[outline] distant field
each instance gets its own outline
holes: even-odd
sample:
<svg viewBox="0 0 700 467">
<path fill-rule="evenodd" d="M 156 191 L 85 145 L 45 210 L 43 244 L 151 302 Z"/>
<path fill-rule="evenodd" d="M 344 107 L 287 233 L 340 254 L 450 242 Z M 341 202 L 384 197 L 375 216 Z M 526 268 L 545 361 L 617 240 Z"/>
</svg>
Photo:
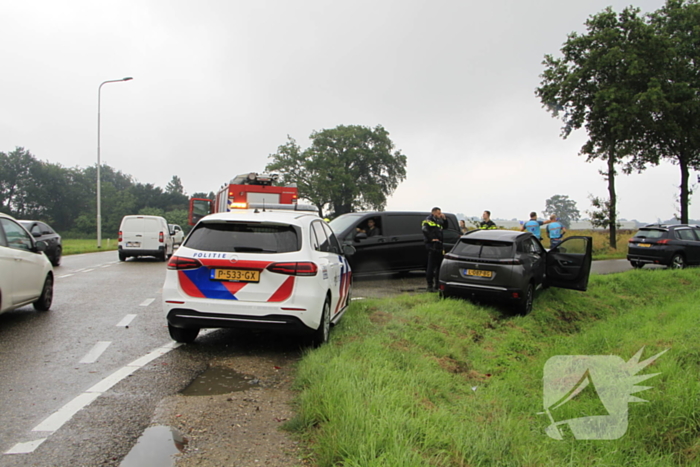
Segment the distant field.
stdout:
<svg viewBox="0 0 700 467">
<path fill-rule="evenodd" d="M 68 255 L 113 250 L 117 250 L 118 243 L 116 239 L 102 239 L 102 248 L 98 250 L 96 239 L 70 239 L 62 238 L 63 251 L 63 255 Z"/>
<path fill-rule="evenodd" d="M 608 234 L 606 231 L 593 230 L 573 230 L 566 233 L 566 237 L 580 235 L 593 237 L 593 256 L 595 260 L 612 259 L 622 259 L 626 258 L 628 241 L 636 231 L 628 230 L 622 230 L 618 232 L 618 250 L 611 249 L 609 245 Z M 97 243 L 95 239 L 63 239 L 63 254 L 66 255 L 95 252 L 117 249 L 117 239 L 103 239 L 102 244 L 102 249 L 97 249 Z M 549 247 L 549 239 L 545 238 L 543 241 L 545 247 Z"/>
</svg>

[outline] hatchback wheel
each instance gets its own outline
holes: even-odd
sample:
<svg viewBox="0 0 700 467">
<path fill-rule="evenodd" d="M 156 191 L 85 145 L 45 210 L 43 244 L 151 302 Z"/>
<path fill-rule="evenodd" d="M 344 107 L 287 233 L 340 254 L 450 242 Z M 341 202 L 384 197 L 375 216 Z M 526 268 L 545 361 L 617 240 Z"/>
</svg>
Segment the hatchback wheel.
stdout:
<svg viewBox="0 0 700 467">
<path fill-rule="evenodd" d="M 685 267 L 685 262 L 684 257 L 680 254 L 676 254 L 672 257 L 671 261 L 670 268 L 675 269 L 684 269 Z"/>
<path fill-rule="evenodd" d="M 179 328 L 175 327 L 168 323 L 168 327 L 171 338 L 177 342 L 182 343 L 190 343 L 194 342 L 197 337 L 199 332 L 199 328 Z"/>
<path fill-rule="evenodd" d="M 635 269 L 639 269 L 643 268 L 644 264 L 644 263 L 637 261 L 630 261 L 631 266 Z"/>
<path fill-rule="evenodd" d="M 61 261 L 62 253 L 62 249 L 59 245 L 56 249 L 52 259 L 51 260 L 52 265 L 55 266 L 59 266 Z"/>
<path fill-rule="evenodd" d="M 531 282 L 527 287 L 527 288 L 521 300 L 518 304 L 516 308 L 519 314 L 524 316 L 530 313 L 532 310 L 534 298 L 534 286 Z"/>
<path fill-rule="evenodd" d="M 327 297 L 325 302 L 324 302 L 321 320 L 319 327 L 313 334 L 311 338 L 311 345 L 314 347 L 318 347 L 328 342 L 329 338 L 330 330 L 330 298 Z"/>
<path fill-rule="evenodd" d="M 33 307 L 38 311 L 48 311 L 51 307 L 53 295 L 53 277 L 50 273 L 46 278 L 40 297 L 33 303 Z"/>
</svg>

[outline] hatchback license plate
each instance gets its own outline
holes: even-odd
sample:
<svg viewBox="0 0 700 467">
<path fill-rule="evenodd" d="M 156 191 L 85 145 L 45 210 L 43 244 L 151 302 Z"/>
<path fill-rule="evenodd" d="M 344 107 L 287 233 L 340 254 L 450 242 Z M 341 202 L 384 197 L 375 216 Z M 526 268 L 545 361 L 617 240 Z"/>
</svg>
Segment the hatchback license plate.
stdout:
<svg viewBox="0 0 700 467">
<path fill-rule="evenodd" d="M 491 278 L 493 274 L 493 271 L 483 270 L 465 269 L 464 271 L 465 275 L 472 276 L 476 276 L 480 277 Z"/>
<path fill-rule="evenodd" d="M 230 269 L 215 269 L 211 271 L 211 279 L 215 280 L 226 281 L 251 282 L 259 282 L 260 278 L 260 271 Z"/>
<path fill-rule="evenodd" d="M 641 247 L 651 247 L 651 244 L 647 243 L 639 243 L 638 246 Z"/>
</svg>

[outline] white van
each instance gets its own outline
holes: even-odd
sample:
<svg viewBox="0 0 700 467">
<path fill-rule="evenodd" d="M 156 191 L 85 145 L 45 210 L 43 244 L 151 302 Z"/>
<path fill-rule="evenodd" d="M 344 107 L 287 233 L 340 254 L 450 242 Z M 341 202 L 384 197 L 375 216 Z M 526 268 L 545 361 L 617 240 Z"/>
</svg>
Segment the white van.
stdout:
<svg viewBox="0 0 700 467">
<path fill-rule="evenodd" d="M 137 215 L 130 215 L 123 218 L 120 227 L 118 235 L 118 251 L 120 261 L 125 261 L 127 257 L 150 256 L 154 256 L 162 261 L 166 261 L 173 254 L 173 238 L 174 232 L 170 232 L 167 222 L 164 218 L 159 216 Z"/>
</svg>

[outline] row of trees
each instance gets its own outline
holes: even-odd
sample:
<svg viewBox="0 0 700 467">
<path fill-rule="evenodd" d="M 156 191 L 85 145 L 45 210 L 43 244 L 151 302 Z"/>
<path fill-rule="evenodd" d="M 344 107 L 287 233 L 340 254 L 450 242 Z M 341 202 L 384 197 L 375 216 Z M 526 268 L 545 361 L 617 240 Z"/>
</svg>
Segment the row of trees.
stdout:
<svg viewBox="0 0 700 467">
<path fill-rule="evenodd" d="M 589 18 L 585 34 L 571 33 L 561 49 L 561 56 L 545 55 L 541 85 L 535 92 L 549 112 L 563 120 L 562 136 L 566 138 L 573 130 L 585 128 L 589 138 L 580 151 L 589 161 L 604 160 L 607 168 L 600 173 L 608 181 L 608 199 L 592 198 L 593 205 L 599 209 L 599 220 L 610 229 L 610 245 L 616 248 L 617 203 L 614 179 L 621 169 L 624 173 L 639 172 L 666 159 L 680 167 L 679 219 L 683 223 L 688 222 L 688 208 L 691 191 L 690 170 L 700 170 L 700 40 L 700 4 L 695 0 L 667 0 L 666 5 L 653 13 L 641 16 L 638 8 L 628 7 L 618 14 L 609 8 Z"/>
<path fill-rule="evenodd" d="M 0 211 L 21 219 L 39 219 L 47 222 L 64 235 L 89 238 L 96 235 L 96 167 L 80 168 L 67 168 L 60 165 L 39 160 L 24 148 L 18 147 L 9 153 L 0 152 Z M 179 177 L 174 176 L 164 190 L 151 184 L 136 183 L 131 176 L 103 164 L 101 171 L 102 213 L 102 235 L 107 238 L 116 236 L 122 216 L 132 214 L 163 215 L 169 222 L 178 224 L 186 228 L 188 200 Z"/>
</svg>

